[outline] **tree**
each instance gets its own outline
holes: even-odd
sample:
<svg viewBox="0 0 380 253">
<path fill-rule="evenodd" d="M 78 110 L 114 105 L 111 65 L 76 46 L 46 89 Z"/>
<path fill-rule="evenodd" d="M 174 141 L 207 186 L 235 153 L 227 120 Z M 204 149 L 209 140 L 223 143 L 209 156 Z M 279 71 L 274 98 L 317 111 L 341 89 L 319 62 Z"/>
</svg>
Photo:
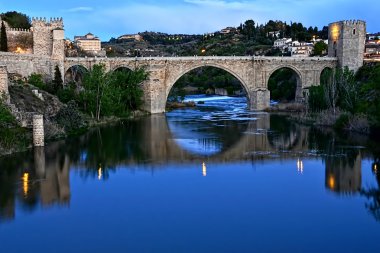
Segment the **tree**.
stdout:
<svg viewBox="0 0 380 253">
<path fill-rule="evenodd" d="M 8 47 L 7 38 L 6 30 L 3 20 L 1 24 L 0 41 L 0 51 L 6 52 L 8 51 Z"/>
<path fill-rule="evenodd" d="M 14 11 L 10 11 L 12 12 L 8 12 L 1 14 L 2 19 L 8 23 L 9 25 L 10 26 L 14 28 L 29 29 L 31 26 L 30 18 L 26 15 L 25 14 Z"/>
<path fill-rule="evenodd" d="M 243 27 L 244 34 L 248 37 L 248 41 L 249 40 L 254 37 L 255 31 L 255 22 L 252 20 L 249 20 L 245 21 L 244 28 Z"/>
<path fill-rule="evenodd" d="M 100 64 L 95 64 L 92 69 L 92 70 L 87 73 L 86 74 L 83 81 L 84 91 L 82 91 L 81 96 L 85 111 L 89 112 L 92 116 L 96 118 L 96 120 L 100 120 L 102 110 L 102 106 L 104 95 L 107 91 L 111 82 L 112 77 L 110 73 L 106 73 L 104 65 Z"/>
<path fill-rule="evenodd" d="M 335 73 L 332 71 L 326 71 L 321 78 L 325 80 L 325 82 L 320 81 L 323 84 L 324 94 L 325 101 L 329 109 L 332 110 L 334 115 L 336 114 L 336 109 L 338 101 L 339 95 L 338 84 L 339 86 Z"/>
<path fill-rule="evenodd" d="M 325 42 L 321 41 L 317 41 L 319 42 L 315 43 L 314 48 L 314 55 L 318 56 L 322 56 L 326 55 L 328 46 Z"/>
<path fill-rule="evenodd" d="M 57 64 L 55 67 L 55 69 L 53 83 L 53 87 L 54 93 L 56 93 L 61 89 L 63 88 L 63 82 L 61 72 Z"/>
</svg>

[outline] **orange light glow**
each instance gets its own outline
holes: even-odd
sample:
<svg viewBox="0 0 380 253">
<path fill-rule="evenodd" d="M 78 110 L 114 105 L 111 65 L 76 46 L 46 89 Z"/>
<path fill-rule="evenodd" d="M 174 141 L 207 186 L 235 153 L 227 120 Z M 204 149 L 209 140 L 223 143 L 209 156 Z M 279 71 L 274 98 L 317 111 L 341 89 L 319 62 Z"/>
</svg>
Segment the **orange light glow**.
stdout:
<svg viewBox="0 0 380 253">
<path fill-rule="evenodd" d="M 206 49 L 202 49 L 201 52 L 204 53 L 206 52 Z"/>
<path fill-rule="evenodd" d="M 98 180 L 101 180 L 103 175 L 102 174 L 102 170 L 101 166 L 99 166 L 98 173 Z"/>
<path fill-rule="evenodd" d="M 23 182 L 23 189 L 24 197 L 26 198 L 28 194 L 29 186 L 29 173 L 24 173 L 22 178 Z"/>
<path fill-rule="evenodd" d="M 332 175 L 330 175 L 328 181 L 328 185 L 331 190 L 334 190 L 336 185 L 335 181 L 335 177 Z"/>
<path fill-rule="evenodd" d="M 17 47 L 15 53 L 23 54 L 27 52 L 20 47 Z"/>
<path fill-rule="evenodd" d="M 340 30 L 339 25 L 336 24 L 332 26 L 331 31 L 331 35 L 333 40 L 336 41 L 338 40 L 340 34 Z"/>
</svg>

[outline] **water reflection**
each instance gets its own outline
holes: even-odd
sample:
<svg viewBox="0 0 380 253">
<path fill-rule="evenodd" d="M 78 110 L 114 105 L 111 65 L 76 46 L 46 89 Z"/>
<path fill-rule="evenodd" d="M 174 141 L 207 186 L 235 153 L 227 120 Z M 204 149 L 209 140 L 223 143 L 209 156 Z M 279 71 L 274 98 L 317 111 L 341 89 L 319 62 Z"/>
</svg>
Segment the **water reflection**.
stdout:
<svg viewBox="0 0 380 253">
<path fill-rule="evenodd" d="M 356 146 L 370 146 L 371 141 L 365 138 L 358 142 L 350 138 L 341 138 L 333 133 L 298 125 L 287 121 L 283 116 L 255 115 L 255 120 L 245 120 L 238 123 L 223 121 L 223 128 L 213 123 L 195 133 L 196 139 L 201 135 L 209 135 L 217 141 L 220 148 L 217 153 L 210 154 L 198 153 L 182 147 L 177 134 L 185 132 L 190 139 L 193 126 L 187 121 L 172 120 L 162 115 L 157 115 L 112 126 L 95 129 L 81 137 L 53 143 L 44 148 L 37 148 L 30 152 L 0 159 L 0 221 L 15 219 L 15 213 L 17 202 L 25 211 L 34 211 L 40 206 L 47 207 L 55 205 L 69 206 L 71 193 L 70 186 L 70 170 L 76 170 L 83 179 L 107 180 L 121 165 L 133 171 L 138 164 L 140 169 L 152 170 L 164 168 L 160 164 L 177 163 L 195 163 L 202 168 L 202 176 L 207 177 L 207 163 L 228 163 L 234 161 L 250 161 L 254 163 L 275 160 L 294 161 L 300 174 L 305 173 L 304 159 L 323 159 L 325 166 L 325 186 L 328 191 L 343 195 L 360 194 L 368 199 L 366 207 L 375 218 L 380 220 L 380 176 L 378 159 L 372 166 L 373 173 L 377 180 L 378 186 L 367 188 L 362 187 L 362 159 L 373 159 L 374 153 Z M 172 131 L 173 124 L 178 131 Z"/>
</svg>

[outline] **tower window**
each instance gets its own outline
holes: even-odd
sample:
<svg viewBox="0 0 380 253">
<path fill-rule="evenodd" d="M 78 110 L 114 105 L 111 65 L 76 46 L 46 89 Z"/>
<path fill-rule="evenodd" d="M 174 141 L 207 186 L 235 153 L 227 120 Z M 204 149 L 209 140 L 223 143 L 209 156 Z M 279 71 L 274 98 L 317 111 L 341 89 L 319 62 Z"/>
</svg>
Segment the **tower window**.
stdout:
<svg viewBox="0 0 380 253">
<path fill-rule="evenodd" d="M 353 29 L 353 35 L 357 34 L 356 33 L 356 29 Z"/>
</svg>

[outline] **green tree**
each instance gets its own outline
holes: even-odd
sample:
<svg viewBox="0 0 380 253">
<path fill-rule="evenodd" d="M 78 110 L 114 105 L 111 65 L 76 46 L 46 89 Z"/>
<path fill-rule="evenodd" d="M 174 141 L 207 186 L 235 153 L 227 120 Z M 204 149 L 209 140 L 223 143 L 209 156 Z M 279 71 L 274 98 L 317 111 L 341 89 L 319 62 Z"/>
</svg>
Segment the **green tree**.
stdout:
<svg viewBox="0 0 380 253">
<path fill-rule="evenodd" d="M 91 71 L 87 72 L 85 76 L 83 81 L 84 91 L 82 91 L 81 96 L 82 102 L 84 106 L 84 110 L 94 117 L 99 121 L 102 112 L 102 108 L 104 96 L 107 92 L 107 89 L 109 89 L 109 85 L 112 81 L 112 76 L 105 71 L 105 66 L 101 64 L 95 64 Z"/>
<path fill-rule="evenodd" d="M 7 52 L 8 50 L 8 44 L 7 39 L 6 28 L 3 21 L 2 21 L 1 25 L 0 40 L 0 51 Z"/>
<path fill-rule="evenodd" d="M 56 95 L 60 89 L 61 90 L 63 87 L 63 82 L 61 72 L 57 64 L 55 67 L 55 69 L 53 83 L 53 90 Z"/>
<path fill-rule="evenodd" d="M 320 41 L 316 43 L 315 42 L 314 49 L 314 55 L 319 56 L 323 56 L 327 54 L 327 50 L 328 46 L 325 42 L 321 41 Z"/>
<path fill-rule="evenodd" d="M 248 38 L 249 41 L 251 39 L 254 38 L 255 32 L 255 22 L 252 20 L 249 20 L 245 21 L 243 31 L 244 33 Z"/>
<path fill-rule="evenodd" d="M 1 14 L 2 19 L 8 23 L 10 27 L 16 28 L 29 29 L 31 26 L 30 18 L 26 15 L 25 14 L 14 11 L 10 11 L 12 12 L 8 12 Z"/>
</svg>

